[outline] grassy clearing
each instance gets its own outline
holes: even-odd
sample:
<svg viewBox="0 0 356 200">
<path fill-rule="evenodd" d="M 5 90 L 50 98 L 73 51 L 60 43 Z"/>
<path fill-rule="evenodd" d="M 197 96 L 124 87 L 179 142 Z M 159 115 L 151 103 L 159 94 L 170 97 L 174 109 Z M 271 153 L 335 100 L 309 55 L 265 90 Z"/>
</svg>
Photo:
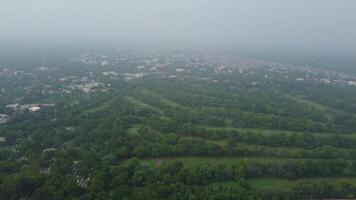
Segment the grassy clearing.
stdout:
<svg viewBox="0 0 356 200">
<path fill-rule="evenodd" d="M 287 152 L 296 154 L 300 153 L 301 154 L 306 151 L 312 151 L 309 149 L 295 147 L 291 147 L 275 146 L 260 145 L 250 144 L 238 142 L 237 145 L 237 147 L 252 149 L 264 149 L 269 151 L 280 152 Z M 196 140 L 201 141 L 199 140 L 205 141 L 208 143 L 215 144 L 220 145 L 218 146 L 224 147 L 227 145 L 227 141 L 226 140 L 222 140 L 218 141 L 206 139 L 205 138 L 188 136 L 185 136 L 181 138 L 184 140 Z M 348 150 L 350 149 L 344 148 L 336 148 L 339 150 Z M 284 157 L 283 157 L 285 159 L 289 159 Z"/>
<path fill-rule="evenodd" d="M 222 147 L 227 145 L 227 142 L 224 140 L 219 141 L 209 140 L 204 138 L 189 136 L 185 136 L 180 138 L 183 140 L 191 140 L 204 141 L 208 143 L 220 145 L 218 146 L 222 146 Z"/>
<path fill-rule="evenodd" d="M 297 96 L 283 95 L 286 97 L 295 101 L 299 103 L 302 103 L 319 110 L 322 111 L 329 111 L 332 109 L 324 105 L 305 99 L 303 96 Z"/>
<path fill-rule="evenodd" d="M 152 91 L 145 89 L 143 89 L 142 92 L 145 95 L 150 95 L 156 97 L 160 99 L 160 103 L 161 103 L 168 106 L 173 108 L 176 107 L 185 108 L 185 106 L 183 106 L 162 96 L 157 94 Z"/>
<path fill-rule="evenodd" d="M 248 184 L 250 185 L 253 190 L 289 190 L 295 187 L 300 184 L 302 184 L 306 182 L 315 183 L 313 184 L 322 183 L 327 183 L 336 185 L 342 183 L 346 183 L 355 182 L 356 178 L 313 178 L 303 179 L 293 180 L 274 178 L 264 178 L 260 179 L 251 179 L 247 180 Z M 209 185 L 209 187 L 224 186 L 239 187 L 239 183 L 234 181 L 228 181 L 230 182 L 218 183 L 214 183 Z"/>
<path fill-rule="evenodd" d="M 348 113 L 342 110 L 337 109 L 329 107 L 325 105 L 318 103 L 312 101 L 307 99 L 303 96 L 292 96 L 286 95 L 288 99 L 289 98 L 292 99 L 300 103 L 302 103 L 307 104 L 307 105 L 315 108 L 321 111 L 326 112 L 326 117 L 327 115 L 328 119 L 332 119 L 333 117 L 332 113 L 340 113 L 347 114 L 351 114 L 353 113 Z"/>
<path fill-rule="evenodd" d="M 151 168 L 158 167 L 157 165 L 159 164 L 160 166 L 161 162 L 161 159 L 152 159 L 146 158 L 148 159 L 140 159 L 139 162 L 141 166 L 149 167 Z M 122 165 L 124 165 L 124 166 L 129 164 L 133 159 L 131 158 L 132 159 L 127 159 L 122 161 Z"/>
<path fill-rule="evenodd" d="M 265 178 L 267 179 L 254 179 L 248 180 L 248 182 L 254 190 L 259 190 L 278 189 L 290 189 L 297 185 L 297 184 L 301 182 L 301 180 L 293 181 L 285 179 Z"/>
<path fill-rule="evenodd" d="M 186 157 L 182 158 L 170 158 L 164 159 L 163 164 L 165 164 L 176 161 L 180 161 L 182 162 L 184 167 L 187 168 L 192 168 L 199 165 L 203 164 L 220 165 L 220 164 L 225 165 L 231 165 L 239 163 L 244 161 L 249 162 L 249 161 L 260 162 L 267 162 L 265 163 L 272 162 L 281 162 L 288 161 L 288 159 L 273 158 L 263 157 L 250 157 L 242 158 L 244 157 L 239 158 L 235 157 L 217 157 L 213 158 L 213 157 L 209 158 L 195 157 Z"/>
<path fill-rule="evenodd" d="M 158 117 L 162 119 L 168 120 L 171 118 L 169 118 L 164 115 L 164 111 L 161 109 L 141 101 L 133 97 L 129 96 L 128 96 L 124 98 L 136 108 L 136 109 L 145 108 L 153 111 L 156 112 Z"/>
<path fill-rule="evenodd" d="M 157 163 L 156 159 L 144 159 L 140 161 L 140 164 L 143 166 L 152 167 L 156 167 Z"/>
<path fill-rule="evenodd" d="M 291 180 L 283 179 L 267 178 L 265 179 L 254 179 L 248 180 L 249 184 L 251 185 L 253 189 L 259 190 L 274 189 L 279 189 L 283 188 L 284 189 L 288 189 L 292 188 L 297 185 L 306 182 L 316 183 L 320 183 L 339 184 L 345 182 L 355 182 L 356 178 L 311 178 L 305 179 Z"/>
<path fill-rule="evenodd" d="M 198 126 L 198 128 L 204 128 L 208 130 L 225 131 L 237 131 L 244 134 L 252 133 L 269 134 L 305 134 L 305 132 L 293 131 L 288 130 L 268 129 L 250 128 L 246 128 L 226 127 L 222 127 L 204 126 Z M 337 135 L 341 137 L 351 137 L 356 138 L 356 133 L 352 134 L 348 134 L 328 133 L 315 133 L 313 132 L 309 134 L 312 134 L 319 137 L 333 136 Z"/>
<path fill-rule="evenodd" d="M 141 126 L 142 125 L 134 125 L 127 130 L 129 135 L 134 136 L 138 136 L 139 135 L 138 131 Z"/>
<path fill-rule="evenodd" d="M 247 132 L 260 133 L 270 134 L 277 133 L 290 133 L 290 134 L 294 133 L 298 133 L 299 132 L 284 130 L 278 130 L 266 129 L 250 128 L 246 128 L 228 127 L 222 127 L 204 126 L 199 126 L 200 128 L 204 128 L 208 130 L 215 130 L 220 131 L 218 130 L 227 131 L 238 131 L 243 133 Z"/>
<path fill-rule="evenodd" d="M 257 148 L 264 148 L 269 150 L 282 151 L 286 151 L 295 153 L 305 150 L 309 150 L 307 149 L 300 148 L 294 147 L 283 147 L 277 146 L 279 147 L 271 146 L 261 145 L 257 145 L 242 143 L 237 143 L 237 146 L 240 147 L 244 147 L 252 149 Z"/>
<path fill-rule="evenodd" d="M 106 109 L 110 108 L 110 106 L 113 101 L 114 100 L 111 100 L 107 101 L 96 107 L 91 108 L 85 111 L 84 113 L 87 114 L 94 113 L 106 110 Z"/>
<path fill-rule="evenodd" d="M 125 98 L 125 99 L 136 107 L 145 108 L 146 108 L 150 109 L 159 113 L 163 113 L 161 112 L 163 111 L 151 105 L 145 103 L 141 101 L 134 98 L 135 97 L 128 96 L 126 97 Z"/>
<path fill-rule="evenodd" d="M 247 182 L 251 187 L 252 190 L 286 190 L 291 189 L 303 181 L 299 180 L 293 181 L 285 179 L 269 178 L 265 178 L 263 179 L 253 179 L 247 180 Z M 208 187 L 216 187 L 223 186 L 236 187 L 240 187 L 240 186 L 239 182 L 233 181 L 230 181 L 222 183 L 221 182 L 209 184 Z M 311 180 L 313 179 L 308 179 Z"/>
<path fill-rule="evenodd" d="M 330 108 L 324 105 L 305 99 L 303 96 L 295 96 L 285 95 L 286 97 L 295 101 L 299 103 L 306 104 L 306 105 L 324 113 L 328 120 L 332 120 L 334 118 L 332 112 L 340 112 L 340 111 L 333 109 Z"/>
</svg>

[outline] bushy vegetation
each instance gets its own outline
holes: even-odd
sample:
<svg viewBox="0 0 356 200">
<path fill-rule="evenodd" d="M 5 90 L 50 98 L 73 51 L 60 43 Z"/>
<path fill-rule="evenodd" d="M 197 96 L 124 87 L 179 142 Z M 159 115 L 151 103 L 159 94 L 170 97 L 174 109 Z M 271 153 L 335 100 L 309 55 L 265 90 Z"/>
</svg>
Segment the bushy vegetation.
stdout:
<svg viewBox="0 0 356 200">
<path fill-rule="evenodd" d="M 0 126 L 0 136 L 6 138 L 6 142 L 0 144 L 0 199 L 112 199 L 285 199 L 346 198 L 356 198 L 356 136 L 356 118 L 352 101 L 356 99 L 355 89 L 341 86 L 323 86 L 309 81 L 298 86 L 293 80 L 282 79 L 278 76 L 271 80 L 263 78 L 267 70 L 262 68 L 257 72 L 243 76 L 238 74 L 214 77 L 220 82 L 205 82 L 198 79 L 171 80 L 154 76 L 132 82 L 99 78 L 113 86 L 108 92 L 89 94 L 74 92 L 70 94 L 55 94 L 49 97 L 37 91 L 30 93 L 22 89 L 14 90 L 20 85 L 31 85 L 40 82 L 56 85 L 56 81 L 48 78 L 48 74 L 39 74 L 37 81 L 25 78 L 15 83 L 10 77 L 0 80 L 1 87 L 6 86 L 6 94 L 0 93 L 0 113 L 12 113 L 4 105 L 20 94 L 28 101 L 43 101 L 55 103 L 55 107 L 36 113 L 25 112 L 13 114 L 9 123 Z M 77 65 L 78 72 L 70 67 L 62 73 L 49 74 L 57 78 L 66 75 L 92 72 L 102 74 L 98 67 Z M 125 61 L 126 71 L 133 65 Z M 261 84 L 255 85 L 249 83 L 257 80 Z"/>
</svg>

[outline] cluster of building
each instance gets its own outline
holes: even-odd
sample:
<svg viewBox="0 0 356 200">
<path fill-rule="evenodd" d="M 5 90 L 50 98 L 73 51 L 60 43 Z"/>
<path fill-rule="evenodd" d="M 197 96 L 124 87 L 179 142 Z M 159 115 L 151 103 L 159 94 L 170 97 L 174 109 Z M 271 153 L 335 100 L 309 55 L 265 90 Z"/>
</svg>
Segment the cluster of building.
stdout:
<svg viewBox="0 0 356 200">
<path fill-rule="evenodd" d="M 45 175 L 49 175 L 51 172 L 51 167 L 43 167 L 45 168 L 40 168 L 39 170 L 39 174 Z"/>
<path fill-rule="evenodd" d="M 51 71 L 51 72 L 56 71 L 59 69 L 57 68 L 51 68 L 44 66 L 42 66 L 37 69 L 42 72 Z"/>
<path fill-rule="evenodd" d="M 70 59 L 71 62 L 79 63 L 89 65 L 97 65 L 106 66 L 110 65 L 110 62 L 107 55 L 105 55 L 94 52 L 95 53 L 84 53 L 81 55 L 79 57 Z"/>
<path fill-rule="evenodd" d="M 110 71 L 108 72 L 103 72 L 103 75 L 106 76 L 118 76 L 118 73 L 114 71 Z"/>
<path fill-rule="evenodd" d="M 80 84 L 72 85 L 67 86 L 68 89 L 75 90 L 79 90 L 85 93 L 95 92 L 95 89 L 99 87 L 100 86 L 102 86 L 102 84 L 96 82 L 92 80 L 92 81 Z"/>
<path fill-rule="evenodd" d="M 81 77 L 71 76 L 65 77 L 58 79 L 59 83 L 60 83 L 62 88 L 60 91 L 61 93 L 70 94 L 74 91 L 78 90 L 85 93 L 94 93 L 97 91 L 102 91 L 104 92 L 108 90 L 108 88 L 112 85 L 108 84 L 105 84 L 97 82 L 92 78 L 94 76 L 92 72 L 90 72 L 90 77 L 85 77 L 87 76 Z M 110 72 L 103 72 L 104 77 L 105 76 L 113 76 L 117 74 L 117 73 L 112 71 Z"/>
<path fill-rule="evenodd" d="M 72 173 L 72 175 L 75 176 L 77 181 L 76 181 L 79 186 L 83 188 L 88 188 L 89 183 L 90 179 L 89 177 L 83 177 L 78 175 L 79 169 L 79 162 L 80 161 L 76 160 L 74 161 L 73 162 L 71 167 Z"/>
<path fill-rule="evenodd" d="M 10 119 L 10 116 L 4 114 L 0 114 L 0 125 L 3 124 L 7 123 Z"/>
<path fill-rule="evenodd" d="M 126 81 L 131 81 L 139 79 L 149 75 L 157 75 L 162 78 L 177 79 L 184 80 L 188 78 L 210 82 L 220 82 L 215 79 L 214 75 L 235 73 L 243 75 L 247 75 L 254 73 L 263 68 L 267 68 L 271 74 L 278 74 L 287 79 L 294 79 L 297 81 L 315 81 L 327 84 L 340 84 L 352 86 L 356 86 L 356 78 L 341 72 L 310 66 L 300 64 L 282 63 L 260 58 L 259 59 L 239 56 L 229 56 L 222 54 L 216 53 L 181 51 L 169 51 L 163 52 L 154 50 L 150 51 L 139 49 L 133 51 L 126 49 L 118 49 L 116 54 L 106 55 L 102 53 L 86 53 L 72 60 L 84 64 L 95 64 L 111 70 L 102 72 L 103 75 L 117 81 L 119 77 Z M 82 85 L 81 87 L 84 92 L 88 92 L 89 88 Z M 299 75 L 303 73 L 303 76 L 294 77 L 293 73 L 297 71 Z M 113 71 L 116 65 L 118 70 L 123 70 L 119 72 Z M 268 74 L 264 78 L 274 78 Z M 256 83 L 250 83 L 253 85 Z"/>
<path fill-rule="evenodd" d="M 16 103 L 14 104 L 10 104 L 6 105 L 6 108 L 12 109 L 14 111 L 23 111 L 27 110 L 31 112 L 36 112 L 44 108 L 47 108 L 55 106 L 55 104 L 25 104 L 21 105 L 21 104 Z"/>
<path fill-rule="evenodd" d="M 131 73 L 133 74 L 129 73 L 124 73 L 123 75 L 123 79 L 126 81 L 130 81 L 136 79 L 140 79 L 144 77 L 146 75 L 143 73 Z"/>
<path fill-rule="evenodd" d="M 22 70 L 16 70 L 6 69 L 2 69 L 4 70 L 0 71 L 0 75 L 6 75 L 8 77 L 14 76 L 17 77 L 23 77 L 28 76 L 32 78 L 38 77 L 37 76 L 37 75 L 33 73 L 29 72 L 26 72 Z"/>
<path fill-rule="evenodd" d="M 78 185 L 79 186 L 86 189 L 89 187 L 90 177 L 84 177 L 79 175 L 79 162 L 78 160 L 74 160 L 72 163 L 71 168 L 71 175 L 74 176 Z M 51 172 L 51 166 L 46 166 L 48 167 L 41 167 L 38 169 L 38 173 L 44 175 L 49 175 Z M 42 151 L 42 157 L 45 153 L 54 152 L 58 149 L 57 148 L 51 147 L 52 148 L 47 148 Z M 20 160 L 26 160 L 28 159 L 24 157 L 24 158 Z M 0 137 L 0 141 L 1 143 L 1 139 Z M 53 157 L 52 160 L 53 162 Z"/>
<path fill-rule="evenodd" d="M 77 181 L 75 182 L 77 183 L 79 187 L 87 189 L 90 181 L 90 179 L 88 176 L 87 178 L 79 176 L 76 176 Z"/>
</svg>

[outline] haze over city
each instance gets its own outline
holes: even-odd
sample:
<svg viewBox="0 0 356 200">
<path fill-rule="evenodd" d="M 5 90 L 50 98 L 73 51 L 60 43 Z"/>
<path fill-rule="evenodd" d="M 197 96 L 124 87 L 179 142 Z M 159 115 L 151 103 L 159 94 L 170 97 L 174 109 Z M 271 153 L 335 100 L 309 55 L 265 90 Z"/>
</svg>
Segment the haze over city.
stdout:
<svg viewBox="0 0 356 200">
<path fill-rule="evenodd" d="M 0 0 L 0 200 L 243 200 L 297 200 L 306 199 L 343 200 L 356 199 L 356 0 Z"/>
<path fill-rule="evenodd" d="M 231 48 L 293 48 L 297 49 L 350 50 L 355 50 L 356 42 L 356 2 L 351 0 L 338 1 L 334 0 L 271 0 L 267 1 L 251 0 L 196 0 L 192 1 L 158 0 L 143 1 L 133 0 L 38 0 L 1 0 L 0 5 L 0 12 L 1 42 L 24 42 L 59 43 L 63 42 L 72 43 L 117 43 L 150 44 L 172 46 L 185 46 Z"/>
</svg>

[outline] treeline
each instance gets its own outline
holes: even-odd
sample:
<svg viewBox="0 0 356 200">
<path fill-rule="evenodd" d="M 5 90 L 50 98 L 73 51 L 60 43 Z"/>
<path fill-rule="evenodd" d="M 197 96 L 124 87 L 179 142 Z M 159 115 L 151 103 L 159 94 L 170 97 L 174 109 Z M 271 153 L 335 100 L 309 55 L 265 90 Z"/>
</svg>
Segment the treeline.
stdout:
<svg viewBox="0 0 356 200">
<path fill-rule="evenodd" d="M 140 164 L 139 159 L 132 159 L 118 165 L 106 165 L 102 163 L 95 173 L 90 183 L 90 188 L 85 188 L 79 187 L 76 183 L 74 177 L 68 176 L 61 176 L 60 171 L 56 170 L 52 173 L 46 176 L 40 175 L 28 167 L 22 169 L 21 173 L 16 174 L 3 177 L 0 181 L 0 199 L 17 199 L 21 198 L 42 199 L 49 199 L 53 200 L 60 199 L 97 199 L 101 200 L 108 199 L 178 199 L 252 199 L 267 199 L 286 200 L 320 198 L 353 198 L 356 194 L 356 184 L 349 181 L 338 183 L 314 182 L 303 181 L 288 190 L 283 189 L 269 190 L 251 190 L 251 186 L 246 179 L 251 176 L 252 170 L 257 177 L 256 170 L 265 171 L 264 173 L 276 173 L 282 169 L 261 167 L 240 162 L 232 165 L 218 165 L 202 164 L 192 168 L 184 168 L 182 162 L 169 162 L 157 169 L 151 168 Z M 333 167 L 326 169 L 322 169 L 314 163 L 305 163 L 307 168 L 312 168 L 322 170 L 317 173 L 324 173 L 331 177 L 337 170 L 337 164 Z M 299 164 L 290 164 L 284 164 L 284 172 L 289 173 L 293 171 L 300 171 Z M 233 182 L 233 185 L 225 184 L 221 183 Z"/>
<path fill-rule="evenodd" d="M 322 177 L 345 177 L 356 176 L 356 161 L 347 161 L 342 159 L 330 160 L 310 160 L 306 159 L 304 160 L 291 160 L 276 162 L 254 162 L 252 161 L 247 163 L 247 172 L 246 176 L 249 178 L 267 177 L 271 177 L 291 179 L 301 178 Z"/>
<path fill-rule="evenodd" d="M 354 149 L 356 146 L 356 139 L 345 135 L 329 135 L 317 136 L 311 133 L 269 133 L 267 134 L 254 131 L 250 131 L 242 132 L 235 130 L 216 130 L 196 127 L 188 124 L 179 128 L 175 127 L 177 129 L 171 129 L 168 131 L 180 134 L 178 135 L 195 136 L 205 138 L 213 140 L 221 140 L 231 138 L 236 141 L 244 143 L 251 144 L 271 146 L 297 147 L 309 149 L 318 148 L 325 146 L 329 146 L 337 148 L 349 148 Z M 163 127 L 162 131 L 164 131 L 166 127 L 163 126 L 159 127 L 155 126 L 158 130 Z M 164 122 L 160 125 L 168 123 Z"/>
<path fill-rule="evenodd" d="M 173 142 L 168 143 L 163 141 L 159 142 L 142 141 L 138 145 L 134 147 L 131 155 L 138 157 L 176 157 L 189 156 L 212 157 L 266 157 L 289 158 L 306 159 L 304 158 L 315 159 L 333 159 L 342 158 L 352 160 L 356 159 L 356 149 L 339 149 L 329 146 L 313 149 L 293 149 L 277 147 L 273 147 L 254 145 L 241 145 L 232 140 L 228 140 L 225 145 L 216 144 L 212 141 L 207 141 L 200 139 L 179 139 L 175 138 Z M 172 138 L 173 136 L 166 136 Z"/>
</svg>

